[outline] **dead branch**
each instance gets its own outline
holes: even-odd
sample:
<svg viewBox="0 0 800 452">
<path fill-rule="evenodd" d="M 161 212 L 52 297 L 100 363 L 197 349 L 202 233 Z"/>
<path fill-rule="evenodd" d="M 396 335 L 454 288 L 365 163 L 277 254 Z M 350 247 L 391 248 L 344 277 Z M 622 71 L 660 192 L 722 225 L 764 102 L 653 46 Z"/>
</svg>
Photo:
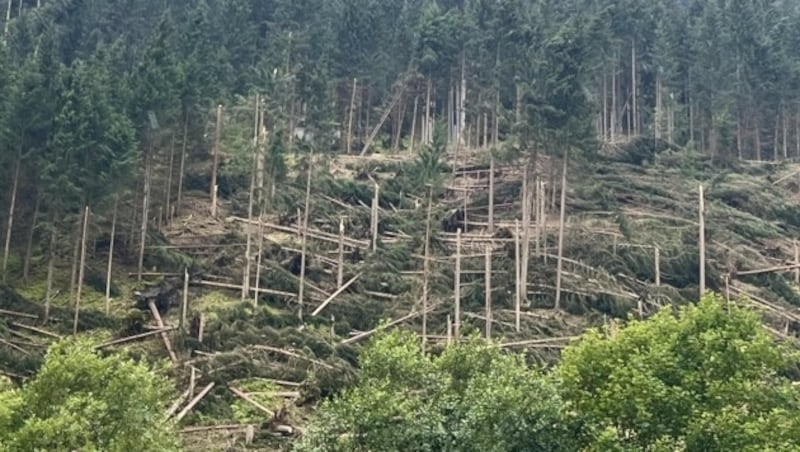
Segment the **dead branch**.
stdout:
<svg viewBox="0 0 800 452">
<path fill-rule="evenodd" d="M 199 403 L 206 394 L 215 386 L 215 382 L 211 382 L 198 393 L 186 406 L 176 417 L 176 420 L 179 421 L 185 417 L 197 403 Z"/>
<path fill-rule="evenodd" d="M 265 413 L 270 417 L 274 417 L 275 413 L 256 401 L 252 399 L 249 395 L 230 385 L 229 388 L 233 394 L 245 401 L 249 403 Z"/>
<path fill-rule="evenodd" d="M 335 292 L 331 295 L 316 309 L 312 312 L 312 316 L 316 316 L 336 297 L 342 293 L 360 277 L 362 273 L 359 273 L 344 284 Z"/>
</svg>

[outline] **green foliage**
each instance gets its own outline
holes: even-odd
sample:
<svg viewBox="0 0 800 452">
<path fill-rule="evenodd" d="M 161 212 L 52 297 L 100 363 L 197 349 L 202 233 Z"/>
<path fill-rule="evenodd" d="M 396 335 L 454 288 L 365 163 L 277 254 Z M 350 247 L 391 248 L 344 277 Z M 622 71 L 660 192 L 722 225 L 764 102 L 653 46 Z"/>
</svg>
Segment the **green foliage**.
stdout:
<svg viewBox="0 0 800 452">
<path fill-rule="evenodd" d="M 574 450 L 565 426 L 559 423 L 561 406 L 555 386 L 537 371 L 527 367 L 521 356 L 507 355 L 476 340 L 464 345 L 452 347 L 439 356 L 422 353 L 418 336 L 397 332 L 384 335 L 371 343 L 362 353 L 360 383 L 321 406 L 316 421 L 296 449 L 338 451 L 361 450 L 389 451 L 480 450 L 502 451 L 509 450 Z"/>
<path fill-rule="evenodd" d="M 361 352 L 361 370 L 357 385 L 324 402 L 297 450 L 374 450 L 379 451 L 412 450 L 506 451 L 511 450 L 660 451 L 683 450 L 800 450 L 800 392 L 785 376 L 790 367 L 798 362 L 796 354 L 776 345 L 753 313 L 738 307 L 725 305 L 719 297 L 710 294 L 695 305 L 684 306 L 674 313 L 669 307 L 647 321 L 632 321 L 624 328 L 587 332 L 579 342 L 566 348 L 562 362 L 548 375 L 530 367 L 521 355 L 507 354 L 477 338 L 445 349 L 440 355 L 422 352 L 418 336 L 404 331 L 381 335 Z"/>
<path fill-rule="evenodd" d="M 100 356 L 94 349 L 92 342 L 85 339 L 64 340 L 52 346 L 48 352 L 43 366 L 35 378 L 21 389 L 0 391 L 0 437 L 0 450 L 17 451 L 40 450 L 67 451 L 76 450 L 109 451 L 142 450 L 165 451 L 180 450 L 171 422 L 164 422 L 163 410 L 171 394 L 171 388 L 167 380 L 151 371 L 146 365 L 135 362 L 121 355 Z"/>
<path fill-rule="evenodd" d="M 757 316 L 743 309 L 725 305 L 719 297 L 707 295 L 697 305 L 683 306 L 675 316 L 668 308 L 647 321 L 634 321 L 619 331 L 591 331 L 585 334 L 579 344 L 566 349 L 555 375 L 561 387 L 561 392 L 573 415 L 584 423 L 583 445 L 594 450 L 608 450 L 609 440 L 626 449 L 644 450 L 655 445 L 685 444 L 686 450 L 786 450 L 800 447 L 796 433 L 800 427 L 799 404 L 800 394 L 782 374 L 798 357 L 776 345 L 761 325 Z"/>
</svg>

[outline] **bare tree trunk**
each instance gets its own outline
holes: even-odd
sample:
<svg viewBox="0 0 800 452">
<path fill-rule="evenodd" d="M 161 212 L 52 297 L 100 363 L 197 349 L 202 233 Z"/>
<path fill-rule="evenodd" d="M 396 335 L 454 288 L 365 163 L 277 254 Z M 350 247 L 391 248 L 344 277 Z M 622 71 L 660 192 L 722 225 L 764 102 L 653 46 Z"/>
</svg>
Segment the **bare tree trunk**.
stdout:
<svg viewBox="0 0 800 452">
<path fill-rule="evenodd" d="M 654 263 L 655 283 L 656 287 L 660 287 L 661 283 L 660 259 L 660 250 L 658 246 L 654 246 Z"/>
<path fill-rule="evenodd" d="M 340 217 L 339 228 L 338 256 L 337 275 L 337 288 L 341 287 L 343 283 L 344 263 L 344 233 L 345 229 L 344 224 L 344 217 Z"/>
<path fill-rule="evenodd" d="M 494 159 L 492 156 L 490 160 L 489 183 L 489 201 L 488 224 L 488 233 L 493 236 L 494 230 L 494 170 L 495 168 L 494 163 Z"/>
<path fill-rule="evenodd" d="M 695 148 L 697 147 L 697 143 L 695 141 L 695 137 L 694 116 L 695 116 L 694 112 L 693 101 L 691 97 L 689 97 L 689 129 L 690 141 Z"/>
<path fill-rule="evenodd" d="M 251 179 L 249 188 L 248 211 L 248 220 L 246 226 L 246 239 L 245 262 L 243 273 L 243 281 L 241 295 L 241 301 L 245 301 L 248 296 L 250 288 L 250 278 L 252 230 L 252 221 L 253 209 L 258 168 L 258 135 L 257 131 L 258 117 L 258 97 L 256 103 L 256 108 L 254 132 L 254 145 L 252 157 Z"/>
<path fill-rule="evenodd" d="M 486 320 L 485 329 L 486 339 L 491 341 L 492 327 L 492 293 L 491 295 L 492 287 L 491 277 L 492 269 L 492 245 L 486 245 L 485 252 L 485 314 Z"/>
<path fill-rule="evenodd" d="M 371 247 L 373 252 L 377 251 L 378 228 L 379 224 L 379 193 L 380 189 L 379 185 L 375 182 L 374 189 L 374 193 L 371 210 Z"/>
<path fill-rule="evenodd" d="M 54 222 L 55 217 L 51 213 L 50 218 L 50 237 L 48 249 L 47 280 L 46 285 L 45 308 L 44 320 L 46 323 L 49 319 L 49 314 L 52 297 L 52 287 L 54 268 L 56 237 L 56 226 Z"/>
<path fill-rule="evenodd" d="M 631 72 L 632 94 L 632 108 L 633 130 L 634 135 L 639 135 L 639 120 L 637 100 L 637 87 L 638 83 L 637 74 L 637 65 L 636 44 L 634 39 L 631 39 Z"/>
<path fill-rule="evenodd" d="M 22 262 L 22 280 L 28 283 L 28 277 L 30 276 L 31 268 L 31 260 L 33 257 L 33 239 L 36 232 L 36 224 L 39 217 L 39 207 L 41 198 L 37 192 L 36 196 L 36 200 L 33 205 L 33 217 L 31 220 L 31 226 L 28 230 L 28 241 L 25 246 L 25 257 Z"/>
<path fill-rule="evenodd" d="M 264 238 L 263 217 L 263 207 L 262 211 L 259 216 L 259 224 L 258 233 L 259 237 L 258 248 L 258 253 L 256 262 L 255 288 L 253 302 L 255 308 L 258 304 L 258 301 L 260 285 L 260 272 L 262 263 L 263 249 Z"/>
<path fill-rule="evenodd" d="M 211 199 L 211 213 L 212 217 L 216 217 L 217 211 L 217 195 L 218 191 L 217 182 L 217 176 L 219 161 L 222 117 L 222 105 L 218 105 L 216 116 L 215 141 L 213 151 L 213 157 L 210 193 Z M 293 131 L 289 132 L 293 134 Z"/>
<path fill-rule="evenodd" d="M 425 122 L 424 124 L 425 130 L 423 142 L 426 146 L 431 144 L 433 133 L 432 129 L 433 127 L 431 119 L 431 100 L 432 82 L 429 74 L 427 82 L 426 100 L 425 111 Z"/>
<path fill-rule="evenodd" d="M 11 237 L 13 228 L 14 218 L 19 176 L 21 164 L 21 153 L 18 153 L 14 172 L 14 176 L 12 184 L 12 189 L 6 233 L 3 260 L 3 283 L 7 283 L 8 269 L 8 262 L 10 251 Z M 9 0 L 9 6 L 11 1 Z"/>
<path fill-rule="evenodd" d="M 395 153 L 399 150 L 400 146 L 402 132 L 404 120 L 406 104 L 405 100 L 405 96 L 401 96 L 398 102 L 397 109 L 397 116 L 395 124 L 395 134 L 393 138 L 392 149 Z"/>
<path fill-rule="evenodd" d="M 602 96 L 603 100 L 602 111 L 602 137 L 603 141 L 606 141 L 608 137 L 608 101 L 607 74 L 603 73 L 603 85 L 602 89 L 603 93 Z"/>
<path fill-rule="evenodd" d="M 459 146 L 464 146 L 464 133 L 466 125 L 466 112 L 465 107 L 467 92 L 466 63 L 465 58 L 465 54 L 462 50 L 461 76 L 460 89 L 460 96 L 458 108 L 458 123 L 457 132 L 458 130 L 457 142 Z"/>
<path fill-rule="evenodd" d="M 183 184 L 184 180 L 185 166 L 186 154 L 187 150 L 188 128 L 188 113 L 185 113 L 183 135 L 181 156 L 180 167 L 179 182 L 178 187 L 177 202 L 176 213 L 180 215 L 182 204 Z"/>
<path fill-rule="evenodd" d="M 8 31 L 9 33 L 9 27 L 11 16 L 12 6 L 13 0 L 8 0 L 8 2 L 5 20 L 4 29 L 4 37 L 7 41 Z M 21 1 L 23 0 L 18 0 Z"/>
<path fill-rule="evenodd" d="M 175 140 L 174 130 L 171 137 L 171 144 L 168 171 L 165 199 L 165 225 L 170 225 L 172 218 L 172 210 L 171 201 L 173 180 L 174 166 Z"/>
<path fill-rule="evenodd" d="M 785 107 L 781 108 L 782 122 L 782 147 L 783 155 L 784 159 L 788 159 L 788 117 Z"/>
<path fill-rule="evenodd" d="M 188 310 L 188 300 L 189 278 L 188 268 L 184 268 L 184 276 L 181 309 L 180 322 L 179 326 L 184 332 L 188 332 L 187 314 Z"/>
<path fill-rule="evenodd" d="M 493 146 L 497 147 L 499 143 L 499 106 L 500 102 L 499 98 L 500 96 L 499 91 L 499 87 L 495 94 L 495 103 L 493 113 Z"/>
<path fill-rule="evenodd" d="M 429 185 L 429 192 L 426 222 L 426 229 L 424 249 L 423 274 L 423 290 L 422 301 L 423 305 L 422 332 L 422 343 L 426 345 L 427 339 L 427 329 L 428 299 L 430 271 L 430 248 L 431 226 L 432 202 L 432 195 L 433 187 Z"/>
<path fill-rule="evenodd" d="M 144 191 L 142 205 L 142 215 L 140 231 L 140 235 L 139 252 L 137 270 L 137 282 L 141 282 L 141 278 L 143 270 L 143 266 L 144 252 L 146 244 L 147 226 L 149 214 L 149 204 L 151 180 L 150 181 L 151 173 L 152 159 L 150 150 L 145 157 Z"/>
<path fill-rule="evenodd" d="M 654 119 L 654 129 L 655 137 L 657 140 L 661 139 L 661 135 L 662 109 L 662 83 L 660 75 L 656 79 L 656 99 Z"/>
<path fill-rule="evenodd" d="M 110 310 L 111 294 L 112 270 L 113 257 L 114 251 L 116 228 L 118 205 L 118 197 L 115 197 L 114 209 L 112 219 L 112 225 L 110 238 L 108 262 L 107 266 L 106 289 L 105 293 L 106 297 L 106 314 L 109 314 Z"/>
<path fill-rule="evenodd" d="M 755 136 L 755 141 L 756 155 L 757 161 L 762 161 L 762 151 L 761 136 L 760 123 L 758 118 L 756 117 L 754 124 L 755 132 L 754 130 Z"/>
<path fill-rule="evenodd" d="M 704 194 L 703 186 L 701 184 L 699 187 L 699 251 L 700 255 L 699 262 L 699 278 L 700 296 L 702 297 L 705 293 L 705 217 Z"/>
<path fill-rule="evenodd" d="M 773 140 L 773 161 L 778 161 L 779 134 L 780 116 L 780 112 L 777 112 L 775 116 L 775 120 Z"/>
<path fill-rule="evenodd" d="M 413 153 L 415 149 L 416 129 L 417 122 L 418 110 L 419 95 L 415 95 L 414 102 L 412 117 L 412 120 L 409 144 L 409 152 Z"/>
<path fill-rule="evenodd" d="M 739 160 L 743 160 L 742 137 L 742 133 L 741 116 L 740 112 L 737 112 L 736 127 L 736 138 L 737 156 Z"/>
<path fill-rule="evenodd" d="M 310 201 L 311 181 L 313 169 L 313 159 L 314 157 L 313 152 L 309 155 L 309 160 L 306 187 L 305 202 L 303 218 L 302 233 L 301 267 L 300 279 L 298 296 L 299 312 L 298 316 L 301 321 L 303 320 L 303 299 L 305 282 L 306 264 L 307 234 L 309 213 L 310 209 Z"/>
<path fill-rule="evenodd" d="M 352 153 L 352 133 L 353 119 L 357 89 L 357 78 L 353 78 L 353 85 L 351 97 L 350 106 L 348 114 L 348 124 L 346 144 L 347 148 L 346 151 L 347 155 Z"/>
<path fill-rule="evenodd" d="M 81 234 L 82 220 L 81 216 L 78 216 L 75 229 L 73 250 L 72 257 L 72 264 L 70 278 L 70 297 L 74 296 L 77 281 L 78 269 L 78 263 L 80 255 L 80 246 Z"/>
<path fill-rule="evenodd" d="M 457 228 L 456 245 L 455 269 L 454 282 L 454 305 L 455 307 L 454 312 L 455 321 L 454 332 L 457 341 L 460 333 L 461 303 L 461 228 Z"/>
<path fill-rule="evenodd" d="M 535 171 L 533 181 L 531 181 L 531 168 L 535 168 L 536 162 L 532 164 L 530 160 L 526 160 L 523 172 L 523 187 L 521 211 L 523 232 L 521 255 L 520 276 L 520 285 L 523 291 L 522 295 L 527 301 L 527 282 L 529 263 L 530 243 L 530 228 L 531 214 L 530 210 L 532 202 L 531 197 L 531 184 L 535 183 Z"/>
<path fill-rule="evenodd" d="M 617 58 L 615 58 L 614 66 L 612 68 L 612 79 L 611 83 L 612 89 L 611 107 L 610 128 L 610 138 L 613 143 L 616 137 L 617 113 L 617 87 L 616 66 Z"/>
<path fill-rule="evenodd" d="M 85 206 L 83 219 L 82 234 L 80 245 L 80 261 L 78 275 L 77 290 L 75 302 L 75 309 L 73 327 L 73 335 L 77 334 L 79 318 L 80 306 L 84 274 L 86 251 L 86 238 L 88 227 L 89 207 Z"/>
<path fill-rule="evenodd" d="M 516 285 L 515 289 L 515 324 L 516 332 L 519 333 L 521 328 L 520 321 L 521 299 L 521 288 L 520 244 L 520 227 L 519 220 L 515 220 L 515 231 L 514 235 L 515 241 L 515 281 Z"/>
<path fill-rule="evenodd" d="M 565 210 L 566 202 L 567 180 L 568 149 L 565 149 L 561 185 L 561 201 L 559 227 L 558 252 L 557 274 L 555 308 L 556 310 L 560 309 L 561 293 L 562 279 L 563 257 L 564 228 L 565 218 Z"/>
</svg>

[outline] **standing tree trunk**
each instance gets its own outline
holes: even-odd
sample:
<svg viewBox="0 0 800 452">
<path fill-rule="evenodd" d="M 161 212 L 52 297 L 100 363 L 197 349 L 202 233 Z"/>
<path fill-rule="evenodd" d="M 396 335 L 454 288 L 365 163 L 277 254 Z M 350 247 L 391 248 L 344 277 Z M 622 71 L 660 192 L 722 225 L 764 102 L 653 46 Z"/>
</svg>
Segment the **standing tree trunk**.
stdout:
<svg viewBox="0 0 800 452">
<path fill-rule="evenodd" d="M 433 187 L 429 185 L 429 192 L 426 221 L 426 228 L 424 248 L 423 273 L 423 287 L 422 302 L 423 306 L 422 331 L 422 343 L 426 345 L 427 339 L 427 325 L 429 281 L 430 275 L 430 247 L 431 225 L 432 203 L 432 195 Z"/>
<path fill-rule="evenodd" d="M 637 59 L 636 52 L 636 44 L 633 38 L 631 40 L 631 73 L 632 95 L 632 109 L 633 131 L 634 136 L 639 134 L 639 121 L 637 99 L 637 87 L 638 83 L 637 76 L 637 67 L 636 63 Z"/>
<path fill-rule="evenodd" d="M 299 312 L 298 316 L 301 321 L 303 320 L 303 301 L 306 267 L 307 232 L 310 206 L 310 200 L 311 182 L 313 166 L 313 151 L 309 156 L 309 161 L 306 185 L 305 204 L 303 217 L 302 234 L 301 267 L 300 279 L 298 296 Z"/>
<path fill-rule="evenodd" d="M 461 228 L 457 228 L 456 245 L 455 269 L 454 282 L 454 314 L 455 320 L 454 333 L 457 341 L 459 337 L 461 312 L 461 265 Z"/>
<path fill-rule="evenodd" d="M 530 245 L 529 247 L 530 235 L 530 228 L 531 214 L 530 210 L 532 202 L 531 195 L 531 185 L 535 182 L 535 170 L 533 175 L 534 180 L 531 182 L 531 169 L 536 167 L 529 159 L 525 164 L 523 171 L 523 187 L 521 212 L 522 220 L 523 233 L 522 241 L 520 271 L 520 285 L 523 291 L 522 295 L 527 302 L 527 282 L 529 263 Z"/>
<path fill-rule="evenodd" d="M 144 254 L 146 243 L 147 228 L 149 213 L 150 190 L 151 182 L 150 178 L 151 174 L 152 159 L 150 150 L 145 157 L 144 191 L 142 203 L 142 214 L 140 230 L 140 238 L 137 271 L 137 282 L 141 282 L 143 267 Z"/>
<path fill-rule="evenodd" d="M 352 153 L 352 132 L 353 120 L 355 105 L 357 89 L 357 78 L 354 78 L 351 98 L 349 110 L 348 115 L 347 142 L 347 147 L 346 151 L 348 155 Z"/>
<path fill-rule="evenodd" d="M 560 309 L 562 279 L 563 257 L 564 230 L 567 183 L 568 150 L 565 148 L 562 174 L 561 187 L 561 201 L 559 227 L 558 252 L 557 272 L 556 291 L 555 308 L 556 310 Z"/>
<path fill-rule="evenodd" d="M 174 172 L 175 135 L 173 130 L 171 138 L 171 142 L 167 181 L 165 200 L 165 225 L 170 225 L 172 218 L 172 208 L 171 203 L 173 174 Z"/>
<path fill-rule="evenodd" d="M 50 218 L 50 237 L 48 249 L 47 279 L 46 286 L 45 306 L 44 321 L 47 322 L 49 318 L 49 314 L 52 297 L 52 287 L 54 268 L 55 255 L 56 237 L 56 226 L 54 223 L 55 216 L 51 213 Z"/>
<path fill-rule="evenodd" d="M 428 76 L 427 85 L 425 111 L 424 133 L 423 144 L 430 145 L 433 135 L 431 117 L 431 99 L 432 83 L 430 75 Z"/>
<path fill-rule="evenodd" d="M 757 161 L 761 162 L 762 158 L 762 148 L 761 137 L 760 122 L 757 116 L 754 123 L 754 130 L 756 154 Z"/>
<path fill-rule="evenodd" d="M 494 159 L 492 156 L 490 159 L 489 182 L 489 193 L 488 220 L 488 232 L 491 236 L 494 232 L 494 168 Z"/>
<path fill-rule="evenodd" d="M 72 264 L 70 278 L 70 297 L 72 297 L 75 293 L 78 271 L 78 263 L 80 255 L 80 245 L 82 221 L 82 217 L 80 215 L 75 219 L 77 220 L 74 237 L 74 243 L 72 257 Z"/>
<path fill-rule="evenodd" d="M 702 184 L 699 187 L 699 280 L 700 298 L 705 294 L 705 217 L 704 194 L 704 190 Z"/>
<path fill-rule="evenodd" d="M 17 194 L 18 184 L 21 162 L 21 153 L 18 152 L 12 185 L 12 189 L 6 233 L 3 260 L 3 283 L 7 283 L 8 269 L 8 262 L 10 250 L 11 238 L 13 228 L 15 207 Z"/>
<path fill-rule="evenodd" d="M 486 339 L 491 341 L 492 327 L 492 293 L 491 295 L 492 287 L 491 277 L 492 269 L 492 245 L 486 245 L 485 252 L 485 318 L 486 316 L 485 331 Z"/>
<path fill-rule="evenodd" d="M 521 274 L 520 267 L 520 227 L 519 220 L 515 220 L 515 230 L 514 234 L 515 244 L 515 282 L 516 286 L 515 289 L 515 329 L 518 334 L 520 331 L 521 292 L 521 282 L 520 278 Z"/>
<path fill-rule="evenodd" d="M 112 219 L 112 225 L 110 238 L 108 262 L 107 266 L 106 289 L 105 293 L 106 299 L 106 314 L 109 314 L 110 310 L 111 294 L 112 270 L 113 257 L 114 251 L 116 228 L 118 205 L 118 198 L 115 197 L 114 209 Z"/>
<path fill-rule="evenodd" d="M 185 164 L 187 147 L 188 129 L 188 113 L 185 113 L 183 133 L 182 148 L 181 155 L 179 181 L 178 187 L 177 200 L 176 213 L 179 215 L 181 211 L 182 204 L 183 184 L 184 180 Z"/>
<path fill-rule="evenodd" d="M 612 68 L 611 91 L 611 103 L 610 126 L 610 138 L 613 143 L 615 140 L 617 129 L 616 130 L 617 120 L 617 86 L 616 67 L 616 63 L 617 59 L 615 57 L 615 62 Z"/>
<path fill-rule="evenodd" d="M 28 233 L 25 254 L 23 262 L 23 281 L 27 282 L 29 277 L 32 257 L 32 249 L 39 212 L 41 198 L 37 193 L 35 202 L 33 215 L 30 227 Z"/>
<path fill-rule="evenodd" d="M 258 246 L 258 253 L 256 261 L 256 265 L 255 286 L 253 302 L 255 308 L 258 304 L 259 293 L 260 285 L 260 272 L 262 263 L 263 249 L 264 238 L 263 217 L 263 205 L 259 217 L 259 224 L 258 233 L 259 237 Z"/>
<path fill-rule="evenodd" d="M 378 231 L 379 223 L 379 197 L 380 187 L 376 182 L 374 185 L 374 193 L 371 210 L 371 244 L 372 252 L 376 252 L 377 250 Z"/>
<path fill-rule="evenodd" d="M 467 86 L 465 52 L 462 51 L 461 73 L 460 90 L 460 95 L 458 109 L 457 142 L 458 146 L 463 146 L 465 141 L 464 138 L 464 133 L 466 126 L 466 112 L 465 107 L 467 92 Z"/>
<path fill-rule="evenodd" d="M 4 37 L 7 41 L 8 31 L 9 33 L 9 27 L 11 16 L 12 6 L 13 0 L 8 0 L 8 3 L 6 13 L 4 28 Z M 23 0 L 19 0 L 20 2 Z"/>
<path fill-rule="evenodd" d="M 661 128 L 663 104 L 662 97 L 662 83 L 660 75 L 656 79 L 656 91 L 655 93 L 656 97 L 654 119 L 654 132 L 656 140 L 661 139 Z"/>
<path fill-rule="evenodd" d="M 413 154 L 415 147 L 416 131 L 417 133 L 416 127 L 417 123 L 418 109 L 419 95 L 415 95 L 412 116 L 412 120 L 410 136 L 409 145 L 409 152 Z"/>
<path fill-rule="evenodd" d="M 252 224 L 253 209 L 258 166 L 258 141 L 257 126 L 255 126 L 254 139 L 254 146 L 252 154 L 251 181 L 250 179 L 248 206 L 248 220 L 246 224 L 246 245 L 245 258 L 241 296 L 241 301 L 245 301 L 248 296 L 250 288 L 250 280 Z M 258 121 L 258 110 L 256 110 L 256 120 L 256 125 Z"/>
<path fill-rule="evenodd" d="M 603 102 L 602 109 L 602 137 L 603 141 L 607 141 L 608 133 L 608 90 L 607 85 L 608 83 L 607 74 L 603 73 L 602 102 Z"/>
<path fill-rule="evenodd" d="M 84 274 L 86 251 L 86 239 L 88 227 L 89 207 L 85 206 L 84 212 L 80 246 L 80 261 L 78 275 L 77 290 L 75 302 L 75 309 L 73 327 L 73 335 L 77 334 L 79 318 L 81 298 Z"/>
<path fill-rule="evenodd" d="M 341 288 L 343 283 L 344 265 L 344 234 L 345 230 L 344 221 L 344 217 L 340 217 L 339 228 L 338 254 L 337 277 L 337 288 Z"/>
<path fill-rule="evenodd" d="M 217 181 L 217 176 L 219 161 L 222 118 L 222 105 L 218 105 L 216 116 L 215 139 L 213 150 L 213 157 L 211 181 L 210 193 L 211 199 L 211 213 L 212 217 L 216 217 L 217 211 L 217 196 L 218 192 Z M 293 133 L 291 129 L 289 133 Z"/>
</svg>

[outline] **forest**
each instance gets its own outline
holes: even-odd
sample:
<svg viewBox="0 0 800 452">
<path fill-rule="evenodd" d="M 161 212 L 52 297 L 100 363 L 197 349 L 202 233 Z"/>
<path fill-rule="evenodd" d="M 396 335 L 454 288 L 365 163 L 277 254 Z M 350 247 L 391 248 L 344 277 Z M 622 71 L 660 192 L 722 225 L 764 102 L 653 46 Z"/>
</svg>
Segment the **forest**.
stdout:
<svg viewBox="0 0 800 452">
<path fill-rule="evenodd" d="M 48 450 L 800 450 L 798 339 L 800 316 L 800 3 L 783 0 L 197 0 L 0 0 L 0 450 Z"/>
</svg>

